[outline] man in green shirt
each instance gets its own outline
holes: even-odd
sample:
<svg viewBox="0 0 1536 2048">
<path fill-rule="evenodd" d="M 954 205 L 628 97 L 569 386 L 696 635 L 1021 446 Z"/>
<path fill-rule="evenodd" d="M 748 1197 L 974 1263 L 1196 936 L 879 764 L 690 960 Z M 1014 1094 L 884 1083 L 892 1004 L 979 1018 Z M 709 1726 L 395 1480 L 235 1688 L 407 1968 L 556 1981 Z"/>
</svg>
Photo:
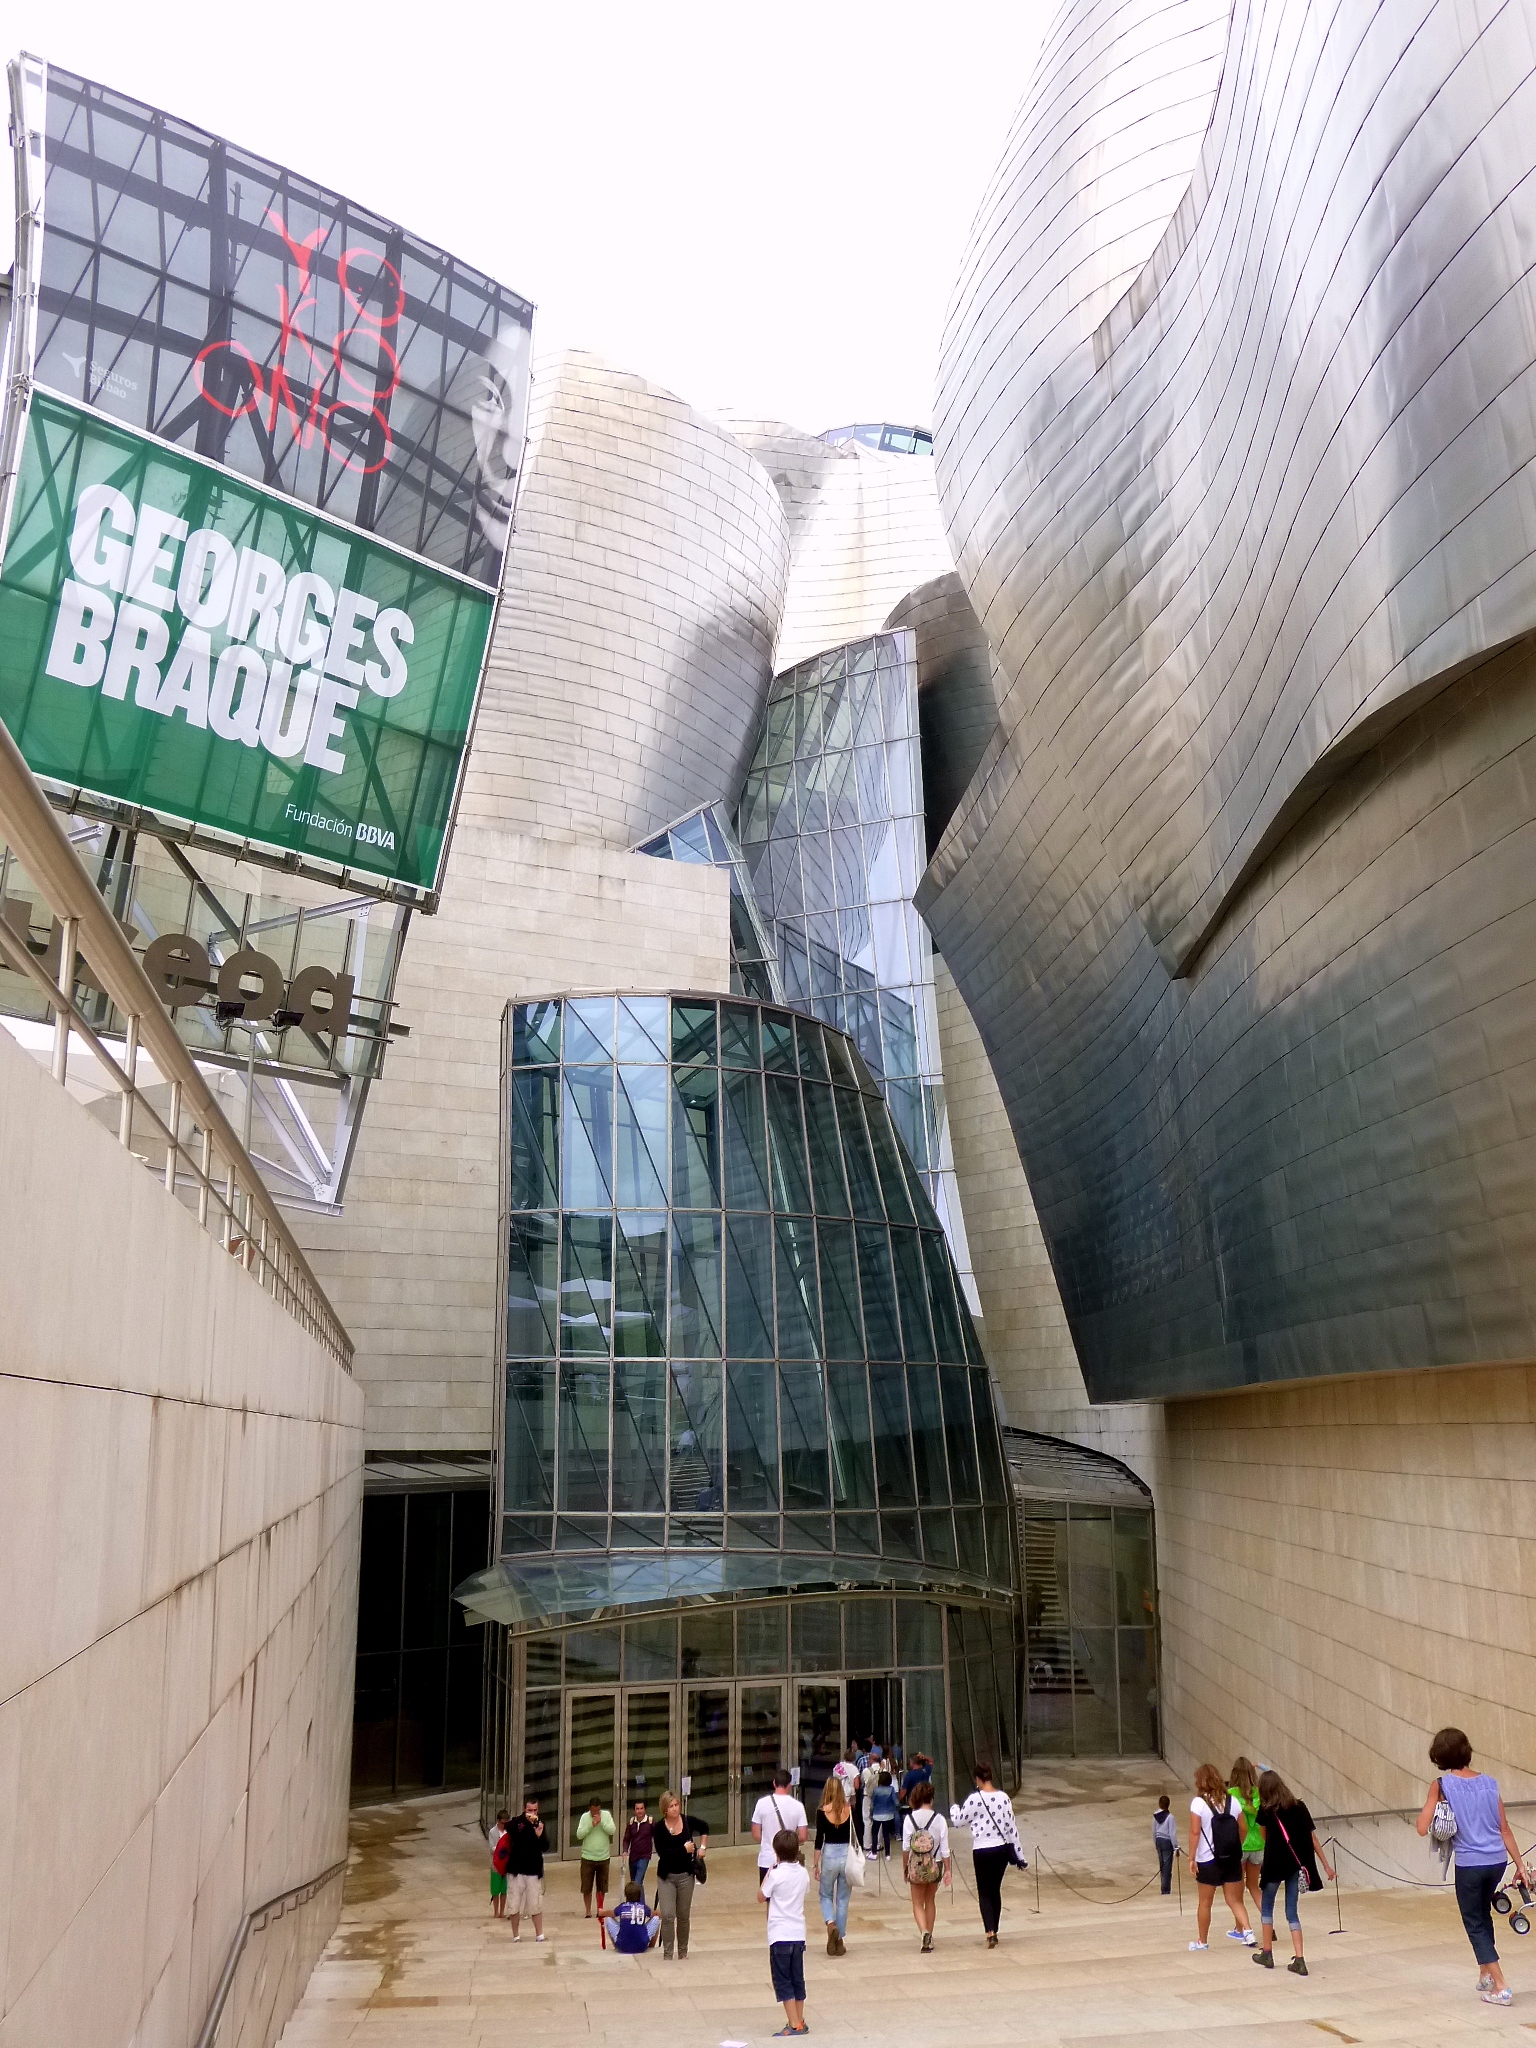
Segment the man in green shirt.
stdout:
<svg viewBox="0 0 1536 2048">
<path fill-rule="evenodd" d="M 594 1798 L 578 1822 L 576 1833 L 581 1852 L 580 1881 L 586 1917 L 592 1918 L 594 1887 L 597 1895 L 597 1913 L 602 1916 L 609 1875 L 611 1853 L 617 1826 L 610 1811 L 604 1808 L 600 1799 Z"/>
</svg>

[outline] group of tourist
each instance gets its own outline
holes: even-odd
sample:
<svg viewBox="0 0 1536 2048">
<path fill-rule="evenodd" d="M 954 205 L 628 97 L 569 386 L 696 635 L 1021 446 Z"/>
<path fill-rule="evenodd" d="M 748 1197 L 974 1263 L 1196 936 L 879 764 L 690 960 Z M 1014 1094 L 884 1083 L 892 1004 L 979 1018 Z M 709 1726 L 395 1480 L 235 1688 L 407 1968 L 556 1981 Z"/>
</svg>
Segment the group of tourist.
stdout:
<svg viewBox="0 0 1536 2048">
<path fill-rule="evenodd" d="M 1213 1905 L 1219 1889 L 1234 1919 L 1226 1937 L 1252 1950 L 1254 1964 L 1273 1970 L 1274 1910 L 1282 1892 L 1293 1952 L 1288 1971 L 1307 1977 L 1299 1906 L 1301 1897 L 1336 1876 L 1309 1810 L 1274 1769 L 1259 1770 L 1247 1757 L 1238 1757 L 1225 1775 L 1205 1763 L 1195 1772 L 1187 1854 L 1197 1882 L 1196 1938 L 1187 1945 L 1195 1953 L 1209 1949 Z M 1434 1840 L 1445 1866 L 1454 1854 L 1456 1900 L 1479 1970 L 1477 1986 L 1484 2003 L 1510 2005 L 1513 1995 L 1502 1974 L 1494 1935 L 1493 1909 L 1509 1864 L 1523 1892 L 1536 1883 L 1517 1843 L 1495 1779 L 1473 1769 L 1470 1739 L 1460 1728 L 1443 1728 L 1433 1737 L 1428 1754 L 1437 1771 L 1417 1820 L 1417 1832 Z M 1165 1795 L 1152 1819 L 1163 1894 L 1170 1892 L 1178 1829 Z M 1255 1937 L 1247 1908 L 1250 1900 L 1258 1909 L 1260 1933 Z"/>
<path fill-rule="evenodd" d="M 969 1829 L 974 1882 L 987 1948 L 998 1946 L 1003 1878 L 1009 1866 L 1026 1867 L 1011 1799 L 996 1787 L 990 1765 L 975 1764 L 972 1792 L 944 1818 L 936 1809 L 928 1759 L 916 1754 L 899 1780 L 891 1764 L 850 1751 L 826 1781 L 814 1822 L 813 1868 L 806 1870 L 804 1853 L 813 1825 L 786 1769 L 778 1769 L 752 1815 L 756 1896 L 766 1908 L 771 1981 L 786 2013 L 781 2037 L 805 2034 L 805 1901 L 815 1883 L 830 1957 L 845 1956 L 850 1899 L 870 1857 L 890 1854 L 888 1841 L 899 1819 L 901 1866 L 923 1954 L 933 1952 L 938 1889 L 953 1884 L 952 1827 Z M 1240 1755 L 1226 1774 L 1205 1763 L 1194 1774 L 1187 1853 L 1197 1886 L 1195 1953 L 1210 1949 L 1212 1911 L 1219 1890 L 1233 1917 L 1227 1938 L 1250 1950 L 1255 1965 L 1274 1970 L 1274 1910 L 1282 1897 L 1293 1950 L 1288 1972 L 1306 1977 L 1300 1898 L 1336 1876 L 1309 1809 L 1277 1772 Z M 605 1912 L 617 1823 L 597 1798 L 577 1823 L 586 1917 L 597 1913 L 616 1952 L 637 1955 L 659 1945 L 665 1959 L 687 1959 L 694 1889 L 707 1881 L 708 1826 L 664 1791 L 654 1817 L 638 1798 L 619 1843 L 627 1874 L 622 1903 Z M 1437 1771 L 1416 1824 L 1448 1861 L 1454 1856 L 1457 1903 L 1479 1968 L 1478 1989 L 1485 2003 L 1503 2006 L 1513 2001 L 1499 1963 L 1491 1915 L 1509 1862 L 1522 1891 L 1534 1883 L 1506 1814 L 1496 1779 L 1473 1769 L 1470 1739 L 1458 1728 L 1439 1730 L 1428 1752 Z M 542 1943 L 545 1828 L 532 1796 L 514 1820 L 502 1809 L 490 1831 L 492 1911 L 510 1919 L 515 1941 L 525 1914 Z M 1179 1831 L 1166 1795 L 1152 1818 L 1162 1893 L 1170 1892 Z M 657 1893 L 648 1907 L 643 1884 L 654 1863 Z"/>
</svg>

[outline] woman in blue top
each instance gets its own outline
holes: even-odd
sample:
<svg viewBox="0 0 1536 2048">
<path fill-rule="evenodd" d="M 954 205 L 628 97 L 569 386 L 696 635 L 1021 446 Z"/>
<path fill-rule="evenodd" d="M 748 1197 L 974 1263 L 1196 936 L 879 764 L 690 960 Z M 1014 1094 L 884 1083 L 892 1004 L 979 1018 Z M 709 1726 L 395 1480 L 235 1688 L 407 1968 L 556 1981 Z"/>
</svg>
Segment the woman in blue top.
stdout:
<svg viewBox="0 0 1536 2048">
<path fill-rule="evenodd" d="M 1506 1860 L 1512 1860 L 1518 1881 L 1528 1885 L 1531 1880 L 1507 1818 L 1496 1779 L 1472 1770 L 1472 1749 L 1467 1735 L 1458 1728 L 1444 1728 L 1435 1735 L 1428 1751 L 1440 1774 L 1431 1784 L 1416 1826 L 1421 1837 L 1429 1833 L 1437 1803 L 1443 1795 L 1455 1817 L 1456 1894 L 1463 1922 L 1480 1968 L 1479 1986 L 1484 2002 L 1503 2006 L 1513 2001 L 1500 1969 L 1493 1931 L 1491 1904 L 1503 1878 Z"/>
<path fill-rule="evenodd" d="M 872 1823 L 872 1837 L 871 1854 L 878 1856 L 883 1846 L 886 1860 L 890 1860 L 890 1843 L 898 1818 L 898 1794 L 889 1769 L 882 1767 L 873 1793 L 871 1817 Z"/>
</svg>

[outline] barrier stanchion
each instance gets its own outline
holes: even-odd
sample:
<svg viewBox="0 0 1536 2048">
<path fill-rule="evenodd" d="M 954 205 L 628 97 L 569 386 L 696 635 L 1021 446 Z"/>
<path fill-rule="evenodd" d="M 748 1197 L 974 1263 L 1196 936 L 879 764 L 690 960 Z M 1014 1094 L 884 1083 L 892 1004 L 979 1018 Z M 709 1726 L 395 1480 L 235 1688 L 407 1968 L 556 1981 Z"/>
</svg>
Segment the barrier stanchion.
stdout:
<svg viewBox="0 0 1536 2048">
<path fill-rule="evenodd" d="M 1178 1907 L 1180 1918 L 1183 1914 L 1182 1897 L 1182 1878 L 1181 1865 L 1183 1858 L 1183 1849 L 1175 1847 L 1175 1871 L 1178 1900 Z"/>
<path fill-rule="evenodd" d="M 1035 1861 L 1036 1895 L 1035 1913 L 1039 1916 L 1041 1909 L 1040 1874 L 1040 1850 L 1037 1842 L 1035 1846 L 1036 1850 Z"/>
<path fill-rule="evenodd" d="M 1336 1906 L 1336 1928 L 1327 1931 L 1330 1936 L 1347 1932 L 1343 1927 L 1338 1872 L 1338 1857 L 1337 1852 L 1341 1846 L 1335 1837 L 1328 1839 L 1336 1851 L 1333 1879 L 1334 1883 Z"/>
</svg>

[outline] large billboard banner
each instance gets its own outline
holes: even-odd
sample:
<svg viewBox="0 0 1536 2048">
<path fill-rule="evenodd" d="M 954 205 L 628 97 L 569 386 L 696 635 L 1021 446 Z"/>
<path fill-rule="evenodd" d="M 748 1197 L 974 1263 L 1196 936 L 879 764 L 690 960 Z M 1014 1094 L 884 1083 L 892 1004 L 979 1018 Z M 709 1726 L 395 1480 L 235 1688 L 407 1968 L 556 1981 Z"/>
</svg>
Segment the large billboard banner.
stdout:
<svg viewBox="0 0 1536 2048">
<path fill-rule="evenodd" d="M 524 452 L 532 305 L 473 268 L 331 191 L 174 117 L 30 57 L 12 67 L 18 178 L 18 312 L 9 337 L 0 515 L 10 513 L 0 574 L 0 713 L 32 769 L 81 800 L 117 806 L 301 867 L 419 896 L 437 890 L 470 734 Z"/>
<path fill-rule="evenodd" d="M 34 395 L 0 588 L 0 714 L 35 773 L 135 806 L 192 820 L 234 837 L 422 890 L 433 887 L 450 817 L 494 604 L 492 592 L 143 434 L 40 391 Z"/>
<path fill-rule="evenodd" d="M 490 585 L 497 584 L 524 442 L 532 305 L 443 251 L 286 169 L 167 114 L 52 66 L 47 66 L 44 223 L 35 371 L 38 382 Z"/>
</svg>

